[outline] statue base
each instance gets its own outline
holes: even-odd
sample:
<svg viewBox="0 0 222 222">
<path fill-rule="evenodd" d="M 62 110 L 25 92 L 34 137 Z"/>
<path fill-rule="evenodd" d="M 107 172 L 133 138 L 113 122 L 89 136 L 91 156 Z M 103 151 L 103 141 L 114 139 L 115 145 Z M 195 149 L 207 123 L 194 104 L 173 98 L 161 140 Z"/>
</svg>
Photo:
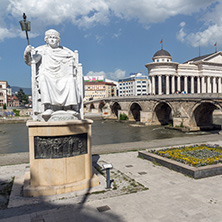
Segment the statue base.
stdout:
<svg viewBox="0 0 222 222">
<path fill-rule="evenodd" d="M 41 196 L 58 194 L 70 192 L 78 190 L 89 189 L 100 184 L 97 176 L 92 171 L 91 139 L 91 128 L 92 120 L 71 120 L 69 121 L 40 122 L 36 121 L 28 121 L 27 124 L 29 131 L 29 143 L 30 165 L 30 171 L 26 175 L 23 191 L 23 196 Z"/>
</svg>

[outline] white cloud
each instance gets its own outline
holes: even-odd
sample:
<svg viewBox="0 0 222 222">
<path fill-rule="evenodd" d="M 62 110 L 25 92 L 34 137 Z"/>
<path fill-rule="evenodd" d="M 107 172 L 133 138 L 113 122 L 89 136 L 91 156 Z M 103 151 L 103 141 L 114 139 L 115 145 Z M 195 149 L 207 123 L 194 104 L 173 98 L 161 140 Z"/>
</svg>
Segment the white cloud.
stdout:
<svg viewBox="0 0 222 222">
<path fill-rule="evenodd" d="M 222 41 L 221 42 L 222 36 L 222 26 L 219 26 L 215 24 L 215 25 L 210 26 L 205 30 L 201 32 L 194 33 L 190 33 L 186 35 L 186 41 L 191 45 L 195 47 L 198 47 L 199 45 L 204 46 L 212 45 L 212 47 L 214 43 L 217 42 L 221 45 Z"/>
<path fill-rule="evenodd" d="M 86 76 L 106 76 L 106 73 L 103 71 L 98 72 L 90 71 L 89 71 Z"/>
<path fill-rule="evenodd" d="M 17 36 L 17 35 L 14 30 L 10 30 L 6 28 L 1 28 L 0 26 L 0 41 L 2 41 L 6 38 L 12 38 Z"/>
<path fill-rule="evenodd" d="M 113 34 L 113 38 L 117 38 L 121 35 L 122 29 L 120 28 L 117 32 Z"/>
<path fill-rule="evenodd" d="M 200 11 L 204 13 L 208 6 L 214 6 L 214 3 L 219 2 L 216 0 L 185 0 L 137 0 L 72 0 L 26 0 L 1 0 L 0 9 L 0 29 L 6 29 L 10 34 L 14 23 L 14 31 L 13 36 L 20 36 L 17 25 L 19 19 L 21 21 L 23 12 L 27 14 L 27 19 L 31 20 L 33 29 L 40 33 L 44 31 L 47 26 L 62 24 L 67 21 L 71 22 L 80 28 L 89 28 L 95 25 L 100 24 L 105 25 L 110 22 L 110 19 L 113 15 L 119 18 L 127 20 L 136 20 L 144 25 L 144 28 L 148 29 L 152 23 L 164 22 L 167 19 L 173 16 L 180 15 L 191 15 Z M 208 13 L 208 18 L 211 23 L 218 24 L 214 16 L 214 11 L 212 14 Z M 218 18 L 221 18 L 220 8 L 216 5 L 216 10 Z M 4 33 L 1 33 L 0 39 L 3 39 L 7 37 Z M 118 37 L 120 33 L 116 33 L 115 37 Z M 8 37 L 12 37 L 11 33 Z"/>
<path fill-rule="evenodd" d="M 184 21 L 180 23 L 180 27 L 184 27 L 186 24 Z"/>
<path fill-rule="evenodd" d="M 196 32 L 189 32 L 185 31 L 185 24 L 181 25 L 183 23 L 180 23 L 180 29 L 178 33 L 177 32 L 177 37 L 181 42 L 185 42 L 193 46 L 193 47 L 213 45 L 216 41 L 218 45 L 222 45 L 222 15 L 221 13 L 222 9 L 222 5 L 221 0 L 219 4 L 218 2 L 215 7 L 210 9 L 210 11 L 200 18 L 200 21 L 204 22 L 204 26 L 200 26 L 202 27 Z"/>
<path fill-rule="evenodd" d="M 184 28 L 186 24 L 184 23 L 186 22 L 181 22 L 180 25 L 181 28 L 177 34 L 177 39 L 182 42 L 186 41 L 185 40 L 186 35 L 188 35 L 184 32 Z"/>
<path fill-rule="evenodd" d="M 87 74 L 87 76 L 104 76 L 106 78 L 113 80 L 117 80 L 121 78 L 124 78 L 126 74 L 126 71 L 119 69 L 117 69 L 113 72 L 107 72 L 107 73 L 103 71 L 96 72 L 92 71 L 89 71 Z"/>
<path fill-rule="evenodd" d="M 97 35 L 95 36 L 97 43 L 101 44 L 102 41 L 104 37 L 99 35 Z"/>
<path fill-rule="evenodd" d="M 133 18 L 146 25 L 150 23 L 156 23 L 165 21 L 166 19 L 179 14 L 189 15 L 195 12 L 199 12 L 199 11 L 204 9 L 211 4 L 217 1 L 213 0 L 204 0 L 206 1 L 198 0 L 185 0 L 187 1 L 181 0 L 173 0 L 175 1 L 169 0 L 127 0 L 129 1 L 121 0 L 109 0 L 109 6 L 116 16 L 129 20 Z"/>
</svg>

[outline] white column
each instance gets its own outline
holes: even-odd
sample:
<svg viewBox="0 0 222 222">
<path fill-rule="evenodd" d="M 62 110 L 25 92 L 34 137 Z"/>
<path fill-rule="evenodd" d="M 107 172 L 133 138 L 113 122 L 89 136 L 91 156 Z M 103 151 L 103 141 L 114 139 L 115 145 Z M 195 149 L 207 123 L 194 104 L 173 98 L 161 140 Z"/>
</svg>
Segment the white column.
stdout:
<svg viewBox="0 0 222 222">
<path fill-rule="evenodd" d="M 171 93 L 174 94 L 175 92 L 175 76 L 172 76 L 171 81 Z"/>
<path fill-rule="evenodd" d="M 218 93 L 222 93 L 221 79 L 222 78 L 218 78 Z"/>
<path fill-rule="evenodd" d="M 200 77 L 197 77 L 197 93 L 200 93 Z"/>
<path fill-rule="evenodd" d="M 191 93 L 194 93 L 194 76 L 191 76 Z"/>
<path fill-rule="evenodd" d="M 162 77 L 160 74 L 158 77 L 158 94 L 161 95 L 162 93 Z"/>
<path fill-rule="evenodd" d="M 181 91 L 181 79 L 179 75 L 177 78 L 177 91 Z"/>
<path fill-rule="evenodd" d="M 201 82 L 202 92 L 200 93 L 206 93 L 206 87 L 204 86 L 206 86 L 205 82 L 205 78 L 203 75 L 201 78 Z"/>
<path fill-rule="evenodd" d="M 217 88 L 216 81 L 216 77 L 213 77 L 213 93 L 217 93 Z"/>
<path fill-rule="evenodd" d="M 151 94 L 152 92 L 152 87 L 150 77 L 148 80 L 148 93 Z"/>
<path fill-rule="evenodd" d="M 211 84 L 210 80 L 211 80 L 209 76 L 207 78 L 207 93 L 211 93 Z"/>
<path fill-rule="evenodd" d="M 152 76 L 152 94 L 156 95 L 155 94 L 155 76 Z"/>
<path fill-rule="evenodd" d="M 169 75 L 166 75 L 166 94 L 169 94 Z"/>
<path fill-rule="evenodd" d="M 186 75 L 184 78 L 184 90 L 187 94 L 188 92 L 188 87 L 187 83 L 188 77 Z"/>
</svg>

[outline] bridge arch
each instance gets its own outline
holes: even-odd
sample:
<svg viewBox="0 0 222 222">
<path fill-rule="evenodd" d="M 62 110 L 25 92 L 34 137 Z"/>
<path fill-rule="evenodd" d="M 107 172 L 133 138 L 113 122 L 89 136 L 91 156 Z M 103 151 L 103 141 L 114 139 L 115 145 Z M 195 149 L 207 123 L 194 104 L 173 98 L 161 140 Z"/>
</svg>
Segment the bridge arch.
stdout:
<svg viewBox="0 0 222 222">
<path fill-rule="evenodd" d="M 102 101 L 100 102 L 98 107 L 100 112 L 102 112 L 104 105 L 105 107 L 105 103 L 106 102 Z"/>
<path fill-rule="evenodd" d="M 157 121 L 162 125 L 166 125 L 172 123 L 172 110 L 173 110 L 170 104 L 169 104 L 165 102 L 161 102 L 157 104 L 156 105 L 154 108 L 154 112 L 153 112 L 155 116 L 154 117 L 154 122 L 155 120 Z"/>
<path fill-rule="evenodd" d="M 90 110 L 95 109 L 95 106 L 92 102 L 90 105 Z"/>
<path fill-rule="evenodd" d="M 219 109 L 221 109 L 220 105 L 217 104 L 213 102 L 207 101 L 205 101 L 195 105 L 193 109 L 193 114 L 192 118 L 198 127 L 211 126 L 213 125 L 213 111 L 218 108 Z"/>
<path fill-rule="evenodd" d="M 132 103 L 130 106 L 129 112 L 131 116 L 132 114 L 132 118 L 133 117 L 135 121 L 140 121 L 140 112 L 142 109 L 140 105 L 141 104 L 136 103 Z"/>
<path fill-rule="evenodd" d="M 114 115 L 115 114 L 116 117 L 118 117 L 118 110 L 121 110 L 121 107 L 119 103 L 118 102 L 114 102 L 114 103 L 111 107 L 111 111 Z"/>
</svg>

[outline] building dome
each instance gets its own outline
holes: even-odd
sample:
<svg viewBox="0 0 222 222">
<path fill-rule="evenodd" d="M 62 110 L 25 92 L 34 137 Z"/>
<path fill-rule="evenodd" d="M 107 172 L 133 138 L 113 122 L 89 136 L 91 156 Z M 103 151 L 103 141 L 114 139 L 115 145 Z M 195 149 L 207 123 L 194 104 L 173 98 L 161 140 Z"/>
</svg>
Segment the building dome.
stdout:
<svg viewBox="0 0 222 222">
<path fill-rule="evenodd" d="M 154 60 L 152 61 L 156 61 L 158 62 L 160 58 L 162 61 L 171 61 L 172 59 L 172 58 L 169 52 L 163 49 L 162 49 L 158 51 L 154 54 L 152 59 Z"/>
<path fill-rule="evenodd" d="M 159 56 L 170 56 L 171 57 L 170 53 L 167 51 L 162 49 L 158 51 L 154 54 L 153 58 L 154 57 Z"/>
</svg>

